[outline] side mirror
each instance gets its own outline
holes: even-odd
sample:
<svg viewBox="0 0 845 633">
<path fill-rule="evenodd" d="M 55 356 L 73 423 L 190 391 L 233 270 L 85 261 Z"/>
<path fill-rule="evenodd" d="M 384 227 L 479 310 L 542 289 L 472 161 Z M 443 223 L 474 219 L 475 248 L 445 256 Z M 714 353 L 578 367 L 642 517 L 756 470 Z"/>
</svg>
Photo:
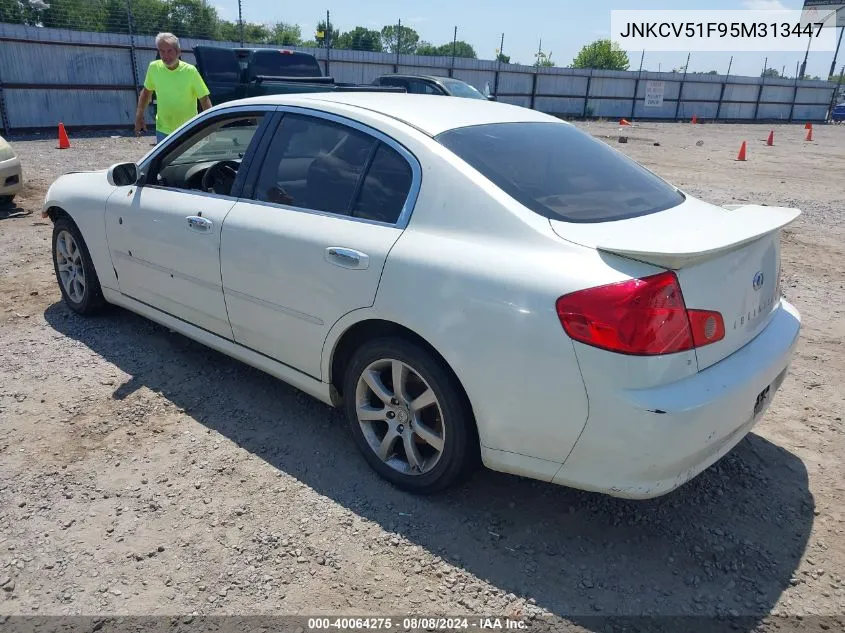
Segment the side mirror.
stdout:
<svg viewBox="0 0 845 633">
<path fill-rule="evenodd" d="M 136 163 L 124 163 L 112 165 L 108 170 L 107 177 L 109 184 L 119 187 L 133 185 L 137 183 L 138 179 L 138 169 Z"/>
</svg>

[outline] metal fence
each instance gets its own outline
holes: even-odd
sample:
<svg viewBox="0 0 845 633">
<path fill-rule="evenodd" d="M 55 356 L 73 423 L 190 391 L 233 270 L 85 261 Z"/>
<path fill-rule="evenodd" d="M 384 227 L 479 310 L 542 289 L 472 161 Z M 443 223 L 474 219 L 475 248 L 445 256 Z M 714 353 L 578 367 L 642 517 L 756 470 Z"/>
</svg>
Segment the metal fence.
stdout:
<svg viewBox="0 0 845 633">
<path fill-rule="evenodd" d="M 664 120 L 712 120 L 736 122 L 771 121 L 825 121 L 833 101 L 836 84 L 826 81 L 666 72 L 610 71 L 522 65 L 450 56 L 438 57 L 292 46 L 288 48 L 312 52 L 323 65 L 326 73 L 341 82 L 368 83 L 381 74 L 408 72 L 451 76 L 466 81 L 482 91 L 488 87 L 498 100 L 569 118 L 589 117 Z M 133 123 L 137 97 L 147 65 L 157 57 L 153 36 L 126 32 L 91 32 L 0 22 L 0 117 L 5 134 L 55 127 L 60 121 L 70 128 L 128 129 Z M 181 37 L 185 61 L 193 63 L 192 47 L 201 44 L 236 47 L 240 42 Z M 647 105 L 646 95 L 650 81 L 661 81 L 663 90 L 659 105 Z M 160 29 L 151 22 L 147 31 L 156 32 Z M 127 6 L 115 0 L 115 6 Z"/>
</svg>

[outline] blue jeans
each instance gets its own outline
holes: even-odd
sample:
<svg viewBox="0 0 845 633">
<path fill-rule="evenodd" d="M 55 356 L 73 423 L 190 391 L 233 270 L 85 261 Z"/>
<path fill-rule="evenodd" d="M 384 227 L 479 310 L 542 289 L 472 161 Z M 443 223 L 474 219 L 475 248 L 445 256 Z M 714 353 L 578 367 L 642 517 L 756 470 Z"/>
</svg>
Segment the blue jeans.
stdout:
<svg viewBox="0 0 845 633">
<path fill-rule="evenodd" d="M 156 142 L 159 143 L 163 141 L 163 140 L 169 135 L 160 131 L 156 130 Z"/>
</svg>

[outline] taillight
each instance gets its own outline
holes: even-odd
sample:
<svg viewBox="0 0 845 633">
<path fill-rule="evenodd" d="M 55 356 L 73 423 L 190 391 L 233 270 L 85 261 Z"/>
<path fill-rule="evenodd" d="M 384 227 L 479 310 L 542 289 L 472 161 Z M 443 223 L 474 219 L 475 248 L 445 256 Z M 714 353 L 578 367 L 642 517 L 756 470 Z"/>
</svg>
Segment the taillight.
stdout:
<svg viewBox="0 0 845 633">
<path fill-rule="evenodd" d="M 555 305 L 561 323 L 567 334 L 573 339 L 589 345 L 620 353 L 636 355 L 655 355 L 681 352 L 714 342 L 724 337 L 724 322 L 719 312 L 687 310 L 676 275 L 671 271 L 647 277 L 585 289 L 560 297 Z"/>
<path fill-rule="evenodd" d="M 724 322 L 720 313 L 712 311 L 700 310 L 688 310 L 693 337 L 694 346 L 699 347 L 716 342 L 724 338 L 725 332 Z"/>
</svg>

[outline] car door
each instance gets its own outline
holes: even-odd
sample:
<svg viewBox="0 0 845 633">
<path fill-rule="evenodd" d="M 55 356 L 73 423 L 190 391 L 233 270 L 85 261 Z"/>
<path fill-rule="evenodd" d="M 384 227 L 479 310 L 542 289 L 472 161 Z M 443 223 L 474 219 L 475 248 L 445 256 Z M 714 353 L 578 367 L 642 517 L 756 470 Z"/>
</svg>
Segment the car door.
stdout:
<svg viewBox="0 0 845 633">
<path fill-rule="evenodd" d="M 235 203 L 241 164 L 273 110 L 235 110 L 204 118 L 197 124 L 165 142 L 161 149 L 142 165 L 138 185 L 117 188 L 107 201 L 105 219 L 109 249 L 121 293 L 206 330 L 231 340 L 232 336 L 222 290 L 219 255 L 221 228 L 225 217 Z"/>
<path fill-rule="evenodd" d="M 285 112 L 270 142 L 262 165 L 251 170 L 242 199 L 231 209 L 222 231 L 221 267 L 224 292 L 235 341 L 319 379 L 322 347 L 331 325 L 350 311 L 373 305 L 385 258 L 407 222 L 420 183 L 420 168 L 415 158 L 391 139 L 375 131 L 328 114 Z"/>
</svg>

